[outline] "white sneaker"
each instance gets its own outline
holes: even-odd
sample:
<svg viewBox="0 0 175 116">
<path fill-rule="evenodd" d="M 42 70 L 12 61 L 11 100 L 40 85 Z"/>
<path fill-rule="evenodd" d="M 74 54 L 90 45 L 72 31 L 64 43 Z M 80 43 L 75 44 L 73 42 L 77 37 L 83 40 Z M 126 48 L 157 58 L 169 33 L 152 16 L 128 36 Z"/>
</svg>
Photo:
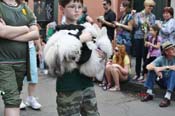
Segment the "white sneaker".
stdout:
<svg viewBox="0 0 175 116">
<path fill-rule="evenodd" d="M 46 69 L 44 69 L 43 72 L 46 76 L 48 74 L 48 70 Z"/>
<path fill-rule="evenodd" d="M 144 79 L 144 76 L 141 76 L 136 80 L 140 81 Z"/>
<path fill-rule="evenodd" d="M 23 101 L 21 101 L 20 108 L 20 110 L 25 110 L 26 108 L 26 103 L 25 105 Z"/>
<path fill-rule="evenodd" d="M 120 91 L 120 88 L 116 86 L 113 87 L 108 90 L 112 92 L 115 91 Z"/>
<path fill-rule="evenodd" d="M 35 110 L 40 110 L 41 106 L 41 104 L 39 104 L 39 103 L 36 99 L 35 97 L 31 96 L 32 97 L 27 97 L 26 101 L 26 105 L 30 107 Z"/>
</svg>

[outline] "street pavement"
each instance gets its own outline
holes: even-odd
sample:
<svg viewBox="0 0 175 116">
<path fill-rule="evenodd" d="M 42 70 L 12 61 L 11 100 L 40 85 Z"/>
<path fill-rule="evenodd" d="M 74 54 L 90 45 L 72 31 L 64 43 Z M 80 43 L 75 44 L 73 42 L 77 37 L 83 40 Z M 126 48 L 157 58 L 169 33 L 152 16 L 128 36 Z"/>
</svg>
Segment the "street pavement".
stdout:
<svg viewBox="0 0 175 116">
<path fill-rule="evenodd" d="M 159 98 L 155 98 L 154 101 L 148 102 L 146 103 L 140 102 L 139 98 L 133 93 L 123 92 L 111 92 L 102 90 L 101 88 L 96 85 L 95 84 L 95 88 L 98 102 L 99 113 L 100 111 L 101 116 L 174 116 L 175 114 L 175 110 L 174 112 L 175 106 L 175 102 L 173 101 L 171 102 L 171 106 L 167 108 L 160 108 L 158 105 L 161 99 Z M 35 95 L 38 99 L 38 101 L 42 104 L 42 108 L 40 111 L 36 111 L 29 108 L 23 111 L 21 111 L 21 116 L 57 116 L 56 107 L 56 96 L 55 87 L 56 79 L 43 75 L 40 74 L 39 78 L 40 81 L 38 85 L 36 90 Z M 22 93 L 22 97 L 24 100 L 27 95 L 27 87 L 25 83 L 24 88 Z M 0 116 L 3 116 L 3 103 L 1 98 L 0 101 Z"/>
</svg>

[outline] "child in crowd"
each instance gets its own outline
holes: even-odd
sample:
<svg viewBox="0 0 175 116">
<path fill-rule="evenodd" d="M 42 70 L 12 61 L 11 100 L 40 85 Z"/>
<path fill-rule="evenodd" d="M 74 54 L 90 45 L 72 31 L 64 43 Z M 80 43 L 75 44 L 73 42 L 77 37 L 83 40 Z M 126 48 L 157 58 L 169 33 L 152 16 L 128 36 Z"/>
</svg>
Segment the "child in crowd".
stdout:
<svg viewBox="0 0 175 116">
<path fill-rule="evenodd" d="M 78 115 L 87 116 L 99 116 L 99 113 L 97 107 L 97 103 L 94 89 L 93 85 L 93 81 L 88 77 L 80 73 L 79 69 L 74 69 L 73 71 L 69 72 L 65 72 L 60 78 L 60 75 L 57 79 L 56 87 L 57 95 L 57 109 L 59 116 L 69 116 L 73 115 L 80 116 Z M 77 25 L 77 21 L 82 12 L 83 0 L 61 0 L 59 2 L 60 4 L 60 8 L 63 12 L 66 19 L 66 24 L 69 25 Z M 79 38 L 82 43 L 92 40 L 92 35 L 88 32 L 83 32 L 79 37 Z M 103 54 L 101 54 L 99 49 L 99 57 L 102 57 Z M 86 56 L 89 54 L 85 54 Z"/>
<path fill-rule="evenodd" d="M 147 41 L 145 41 L 145 45 L 148 49 L 148 51 L 147 55 L 146 60 L 143 66 L 143 75 L 144 73 L 142 80 L 141 78 L 140 82 L 144 82 L 146 78 L 146 75 L 148 71 L 147 72 L 146 66 L 159 56 L 161 55 L 161 51 L 160 48 L 161 44 L 161 40 L 162 40 L 160 36 L 158 36 L 159 32 L 159 27 L 156 25 L 152 26 L 151 26 L 149 31 L 150 35 L 151 36 L 149 36 Z"/>
</svg>

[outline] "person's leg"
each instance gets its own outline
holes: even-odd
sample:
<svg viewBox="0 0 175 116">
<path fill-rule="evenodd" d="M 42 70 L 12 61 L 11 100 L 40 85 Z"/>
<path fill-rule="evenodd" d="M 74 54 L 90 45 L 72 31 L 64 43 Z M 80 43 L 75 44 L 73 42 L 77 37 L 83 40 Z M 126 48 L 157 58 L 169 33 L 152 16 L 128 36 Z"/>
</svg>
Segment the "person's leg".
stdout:
<svg viewBox="0 0 175 116">
<path fill-rule="evenodd" d="M 148 70 L 147 71 L 146 66 L 154 60 L 157 58 L 155 57 L 151 57 L 145 60 L 147 61 L 144 62 L 143 69 L 143 80 L 139 81 L 141 82 L 145 82 L 147 76 Z"/>
<path fill-rule="evenodd" d="M 111 71 L 112 76 L 114 80 L 115 85 L 113 89 L 112 87 L 111 90 L 116 89 L 116 90 L 120 90 L 119 75 L 120 77 L 119 72 L 119 70 L 117 68 L 113 67 Z"/>
<path fill-rule="evenodd" d="M 108 89 L 111 85 L 112 79 L 111 75 L 112 65 L 107 65 L 105 70 L 105 74 L 107 82 L 107 87 Z"/>
<path fill-rule="evenodd" d="M 138 39 L 134 41 L 137 43 L 135 43 L 136 47 L 135 46 L 136 50 L 136 62 L 135 69 L 137 77 L 137 79 L 140 75 L 141 71 L 141 65 L 143 50 L 143 44 L 142 46 L 143 42 L 142 41 L 144 40 Z"/>
<path fill-rule="evenodd" d="M 155 81 L 157 77 L 156 73 L 153 71 L 148 71 L 147 78 L 144 84 L 144 88 L 145 87 L 149 89 L 153 89 Z"/>
<path fill-rule="evenodd" d="M 160 103 L 159 106 L 162 107 L 168 107 L 170 105 L 171 101 L 171 95 L 175 88 L 175 77 L 174 79 L 175 75 L 175 71 L 171 71 L 170 70 L 169 75 L 168 77 L 164 77 L 164 85 L 167 89 L 166 93 L 163 99 Z"/>
<path fill-rule="evenodd" d="M 169 73 L 170 76 L 168 80 L 167 86 L 167 90 L 171 92 L 173 92 L 175 88 L 175 71 L 170 71 L 170 75 Z"/>
<path fill-rule="evenodd" d="M 83 90 L 83 92 L 82 97 L 83 95 L 83 101 L 81 105 L 81 112 L 80 110 L 81 116 L 100 116 L 99 111 L 98 113 L 97 102 L 95 92 L 94 87 L 89 87 Z"/>
<path fill-rule="evenodd" d="M 111 72 L 113 78 L 115 83 L 115 87 L 110 89 L 113 90 L 117 90 L 115 91 L 120 90 L 120 81 L 124 81 L 128 79 L 128 75 L 123 75 L 119 69 L 114 67 Z"/>
<path fill-rule="evenodd" d="M 17 65 L 9 64 L 1 64 L 0 67 L 0 90 L 4 92 L 4 95 L 3 93 L 2 97 L 4 101 L 5 107 L 4 112 L 4 116 L 19 116 L 19 106 L 21 101 L 19 93 L 22 88 L 22 81 L 20 81 L 24 74 L 26 69 L 25 64 L 15 64 Z"/>
<path fill-rule="evenodd" d="M 28 86 L 28 96 L 33 96 L 36 89 L 36 85 L 38 84 L 34 83 L 29 83 Z"/>
<path fill-rule="evenodd" d="M 4 115 L 5 116 L 20 116 L 20 113 L 19 108 L 5 108 Z"/>
<path fill-rule="evenodd" d="M 148 88 L 147 89 L 146 94 L 147 92 L 147 95 L 142 97 L 141 100 L 143 102 L 144 102 L 148 101 L 153 100 L 153 89 L 156 78 L 157 77 L 155 72 L 153 71 L 148 71 L 147 77 L 145 83 L 144 82 L 144 87 Z"/>
<path fill-rule="evenodd" d="M 38 76 L 37 65 L 36 52 L 35 47 L 31 47 L 33 48 L 30 48 L 30 66 L 31 80 L 32 81 L 28 82 L 28 96 L 26 102 L 26 104 L 36 110 L 37 110 L 41 108 L 41 103 L 40 105 L 34 96 L 34 92 L 35 92 L 38 81 Z"/>
</svg>

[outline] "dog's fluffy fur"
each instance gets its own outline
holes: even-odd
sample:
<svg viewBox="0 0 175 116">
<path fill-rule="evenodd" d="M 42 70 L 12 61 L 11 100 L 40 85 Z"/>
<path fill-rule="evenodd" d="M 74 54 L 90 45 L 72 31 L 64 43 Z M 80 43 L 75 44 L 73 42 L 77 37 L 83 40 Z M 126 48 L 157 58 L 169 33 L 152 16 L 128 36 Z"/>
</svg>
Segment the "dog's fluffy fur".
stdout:
<svg viewBox="0 0 175 116">
<path fill-rule="evenodd" d="M 91 32 L 92 36 L 96 38 L 96 42 L 95 43 L 91 41 L 86 43 L 88 47 L 88 48 L 92 50 L 92 53 L 90 59 L 82 65 L 78 66 L 76 62 L 79 60 L 81 54 L 81 50 L 82 44 L 77 38 L 68 34 L 69 33 L 77 34 L 78 30 L 62 30 L 55 33 L 49 40 L 45 47 L 44 51 L 45 59 L 46 63 L 51 71 L 52 74 L 61 75 L 65 72 L 67 72 L 71 71 L 76 68 L 80 68 L 80 72 L 89 77 L 95 77 L 99 80 L 102 80 L 105 68 L 106 59 L 108 59 L 112 54 L 112 46 L 110 41 L 107 35 L 107 31 L 106 28 L 99 29 L 97 25 L 92 25 L 88 23 L 86 23 L 82 25 L 85 27 L 84 32 L 86 31 Z M 103 51 L 105 55 L 105 57 L 103 58 L 99 57 L 99 55 L 97 51 L 97 48 Z"/>
<path fill-rule="evenodd" d="M 64 30 L 60 30 L 62 31 L 57 32 L 52 36 L 50 38 L 45 47 L 44 52 L 45 61 L 49 68 L 49 73 L 50 71 L 51 75 L 56 75 L 60 76 L 61 75 L 65 72 L 69 72 L 76 68 L 77 68 L 77 66 L 76 62 L 79 61 L 80 56 L 81 52 L 81 50 L 80 50 L 82 46 L 81 42 L 75 37 L 68 34 L 71 31 Z M 77 30 L 73 32 L 71 33 L 73 33 L 77 31 Z"/>
</svg>

